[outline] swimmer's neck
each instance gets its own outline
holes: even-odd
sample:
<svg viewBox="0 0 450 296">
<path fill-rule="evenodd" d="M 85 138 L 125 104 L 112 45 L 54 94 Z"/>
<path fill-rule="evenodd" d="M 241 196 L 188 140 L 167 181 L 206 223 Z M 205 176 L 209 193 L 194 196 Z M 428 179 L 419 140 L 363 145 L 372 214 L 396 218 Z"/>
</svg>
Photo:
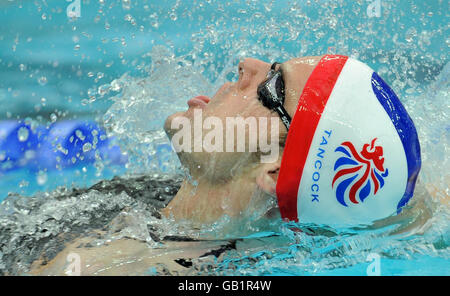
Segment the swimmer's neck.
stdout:
<svg viewBox="0 0 450 296">
<path fill-rule="evenodd" d="M 256 184 L 244 176 L 234 180 L 219 184 L 212 184 L 205 178 L 198 178 L 195 183 L 187 179 L 185 179 L 176 195 L 162 212 L 167 217 L 172 217 L 176 220 L 188 220 L 200 223 L 211 223 L 216 221 L 225 215 L 232 217 L 236 217 L 246 210 L 253 195 L 256 189 Z"/>
</svg>

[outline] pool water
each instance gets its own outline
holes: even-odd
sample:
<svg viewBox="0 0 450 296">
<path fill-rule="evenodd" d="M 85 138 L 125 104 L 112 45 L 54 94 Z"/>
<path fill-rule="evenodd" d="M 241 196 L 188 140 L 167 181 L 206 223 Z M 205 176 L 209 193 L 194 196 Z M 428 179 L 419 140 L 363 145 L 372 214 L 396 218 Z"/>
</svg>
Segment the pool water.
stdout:
<svg viewBox="0 0 450 296">
<path fill-rule="evenodd" d="M 67 121 L 96 121 L 127 156 L 127 162 L 118 164 L 79 161 L 71 167 L 50 167 L 43 171 L 28 167 L 0 171 L 0 202 L 12 191 L 28 197 L 40 192 L 50 192 L 58 187 L 88 187 L 103 179 L 110 179 L 115 175 L 152 174 L 157 173 L 178 174 L 183 172 L 161 127 L 168 115 L 185 108 L 186 100 L 201 93 L 211 96 L 226 80 L 236 79 L 238 59 L 249 56 L 269 61 L 283 61 L 297 56 L 339 53 L 359 59 L 372 67 L 392 86 L 415 123 L 418 130 L 422 153 L 421 185 L 433 187 L 433 217 L 423 234 L 410 233 L 400 236 L 387 236 L 388 231 L 362 231 L 349 235 L 345 232 L 332 238 L 325 236 L 308 236 L 290 231 L 286 226 L 279 225 L 273 230 L 284 242 L 263 250 L 250 248 L 243 252 L 231 251 L 213 268 L 212 274 L 310 275 L 366 275 L 370 264 L 379 257 L 381 275 L 450 275 L 448 190 L 450 181 L 448 173 L 449 137 L 448 100 L 450 67 L 448 63 L 449 53 L 448 3 L 444 1 L 328 1 L 324 0 L 290 1 L 162 1 L 99 0 L 80 1 L 80 17 L 68 17 L 66 10 L 71 1 L 12 1 L 1 2 L 0 45 L 0 121 L 14 120 L 28 123 L 32 126 L 44 126 Z M 369 6 L 378 8 L 368 12 Z"/>
</svg>

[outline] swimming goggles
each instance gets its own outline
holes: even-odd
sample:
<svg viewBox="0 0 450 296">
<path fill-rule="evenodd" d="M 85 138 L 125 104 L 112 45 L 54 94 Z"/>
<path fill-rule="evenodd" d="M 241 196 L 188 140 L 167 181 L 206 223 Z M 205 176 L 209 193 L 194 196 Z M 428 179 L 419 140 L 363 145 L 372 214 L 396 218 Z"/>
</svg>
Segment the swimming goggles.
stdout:
<svg viewBox="0 0 450 296">
<path fill-rule="evenodd" d="M 283 77 L 281 69 L 275 70 L 277 64 L 281 63 L 276 62 L 271 65 L 271 70 L 268 72 L 266 80 L 259 85 L 257 89 L 258 98 L 262 103 L 266 107 L 277 112 L 281 119 L 288 131 L 290 126 L 291 118 L 283 106 L 285 99 L 285 89 Z"/>
</svg>

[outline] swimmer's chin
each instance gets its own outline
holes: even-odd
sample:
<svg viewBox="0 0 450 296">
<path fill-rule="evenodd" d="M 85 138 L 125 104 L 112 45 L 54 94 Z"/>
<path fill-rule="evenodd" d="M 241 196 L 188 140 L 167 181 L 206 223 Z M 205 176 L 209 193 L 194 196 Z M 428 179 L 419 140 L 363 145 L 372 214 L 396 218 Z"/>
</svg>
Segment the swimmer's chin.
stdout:
<svg viewBox="0 0 450 296">
<path fill-rule="evenodd" d="M 180 111 L 182 112 L 177 112 L 167 117 L 167 118 L 164 123 L 164 129 L 168 137 L 171 139 L 176 131 L 178 131 L 178 128 L 177 130 L 173 130 L 171 127 L 173 119 L 180 116 L 185 116 L 186 112 Z"/>
<path fill-rule="evenodd" d="M 191 106 L 185 111 L 183 111 L 177 112 L 167 117 L 167 118 L 164 123 L 164 129 L 169 138 L 172 139 L 173 135 L 178 131 L 180 130 L 180 128 L 179 124 L 174 124 L 178 127 L 174 129 L 172 126 L 173 120 L 178 117 L 181 117 L 189 120 L 190 121 L 192 120 L 193 114 L 195 109 L 203 109 L 205 108 L 200 108 L 196 106 Z"/>
</svg>

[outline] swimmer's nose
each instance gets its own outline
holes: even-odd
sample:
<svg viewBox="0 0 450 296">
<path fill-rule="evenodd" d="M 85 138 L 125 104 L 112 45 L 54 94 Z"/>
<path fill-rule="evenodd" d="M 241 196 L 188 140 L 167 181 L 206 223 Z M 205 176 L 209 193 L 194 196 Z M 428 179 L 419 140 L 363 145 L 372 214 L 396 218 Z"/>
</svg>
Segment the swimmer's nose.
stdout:
<svg viewBox="0 0 450 296">
<path fill-rule="evenodd" d="M 240 87 L 242 89 L 254 84 L 257 85 L 263 81 L 266 77 L 268 72 L 270 69 L 270 64 L 257 59 L 250 58 L 246 58 L 239 63 L 239 69 L 240 73 L 243 77 Z"/>
</svg>

